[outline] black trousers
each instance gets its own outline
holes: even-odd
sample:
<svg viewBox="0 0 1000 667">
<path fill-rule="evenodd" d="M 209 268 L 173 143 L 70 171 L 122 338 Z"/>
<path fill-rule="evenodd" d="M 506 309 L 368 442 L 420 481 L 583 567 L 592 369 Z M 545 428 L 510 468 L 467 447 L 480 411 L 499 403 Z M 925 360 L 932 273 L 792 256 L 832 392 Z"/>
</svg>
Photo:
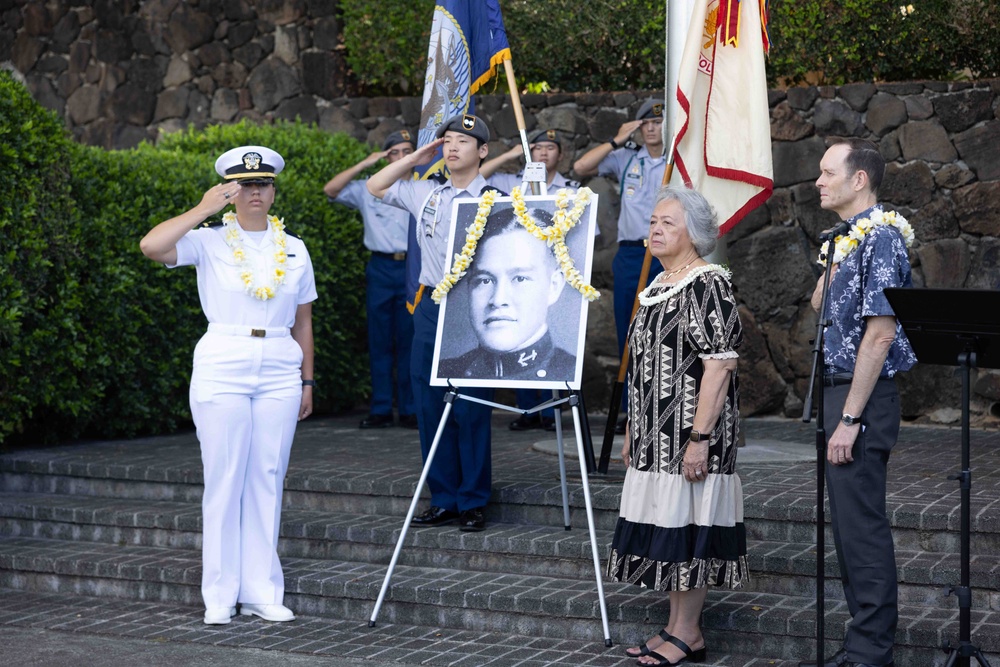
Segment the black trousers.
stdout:
<svg viewBox="0 0 1000 667">
<path fill-rule="evenodd" d="M 893 660 L 893 643 L 898 619 L 897 598 L 897 577 L 893 540 L 885 506 L 887 465 L 890 453 L 898 437 L 900 422 L 899 396 L 894 379 L 879 379 L 862 415 L 862 426 L 852 451 L 853 462 L 841 466 L 826 465 L 826 471 L 832 528 L 845 596 L 852 618 L 843 643 L 850 661 L 884 666 Z M 839 423 L 850 385 L 824 388 L 825 428 L 831 437 Z"/>
</svg>

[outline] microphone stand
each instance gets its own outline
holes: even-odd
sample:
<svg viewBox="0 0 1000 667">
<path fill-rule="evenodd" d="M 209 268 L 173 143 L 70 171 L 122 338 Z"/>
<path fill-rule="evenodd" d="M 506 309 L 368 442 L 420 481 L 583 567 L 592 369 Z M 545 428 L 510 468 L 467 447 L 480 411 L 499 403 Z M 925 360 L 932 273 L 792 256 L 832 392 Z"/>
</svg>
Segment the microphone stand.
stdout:
<svg viewBox="0 0 1000 667">
<path fill-rule="evenodd" d="M 826 449 L 826 439 L 824 403 L 824 394 L 825 360 L 823 352 L 824 329 L 831 324 L 826 316 L 829 284 L 832 274 L 834 249 L 834 239 L 842 227 L 838 226 L 832 230 L 825 232 L 820 236 L 820 240 L 829 242 L 826 258 L 821 301 L 813 344 L 813 361 L 808 391 L 804 404 L 802 419 L 803 423 L 810 423 L 815 393 L 817 414 L 816 435 L 816 473 L 817 479 L 816 514 L 816 666 L 822 665 L 824 661 L 825 625 L 825 515 L 824 505 Z"/>
</svg>

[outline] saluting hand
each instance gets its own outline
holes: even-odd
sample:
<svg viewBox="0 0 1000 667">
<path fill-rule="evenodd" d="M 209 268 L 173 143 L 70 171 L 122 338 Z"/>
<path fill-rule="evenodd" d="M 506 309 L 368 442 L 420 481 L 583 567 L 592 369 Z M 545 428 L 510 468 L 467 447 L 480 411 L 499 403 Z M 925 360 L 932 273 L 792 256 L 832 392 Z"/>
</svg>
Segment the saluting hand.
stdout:
<svg viewBox="0 0 1000 667">
<path fill-rule="evenodd" d="M 377 151 L 372 153 L 363 160 L 359 165 L 363 168 L 367 168 L 372 166 L 379 162 L 380 160 L 388 158 L 389 150 Z"/>
<path fill-rule="evenodd" d="M 413 164 L 418 165 L 422 165 L 430 163 L 434 156 L 436 149 L 444 144 L 445 139 L 442 137 L 419 148 L 409 156 L 414 160 Z"/>
<path fill-rule="evenodd" d="M 239 183 L 232 181 L 218 184 L 206 191 L 199 205 L 206 213 L 205 217 L 213 215 L 225 208 L 228 204 L 233 203 L 240 192 L 242 187 Z"/>
<path fill-rule="evenodd" d="M 636 120 L 632 121 L 628 121 L 621 126 L 615 137 L 615 142 L 618 144 L 623 144 L 630 139 L 633 133 L 640 128 L 642 121 L 640 120 Z"/>
</svg>

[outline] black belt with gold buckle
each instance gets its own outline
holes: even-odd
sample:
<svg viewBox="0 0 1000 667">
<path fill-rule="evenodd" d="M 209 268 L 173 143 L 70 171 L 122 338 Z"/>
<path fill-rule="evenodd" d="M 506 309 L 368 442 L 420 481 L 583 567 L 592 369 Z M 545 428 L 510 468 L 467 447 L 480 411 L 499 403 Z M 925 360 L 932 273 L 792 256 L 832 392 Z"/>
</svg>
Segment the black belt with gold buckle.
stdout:
<svg viewBox="0 0 1000 667">
<path fill-rule="evenodd" d="M 406 258 L 406 252 L 402 252 L 388 253 L 376 251 L 372 251 L 371 255 L 395 261 L 404 261 Z"/>
</svg>

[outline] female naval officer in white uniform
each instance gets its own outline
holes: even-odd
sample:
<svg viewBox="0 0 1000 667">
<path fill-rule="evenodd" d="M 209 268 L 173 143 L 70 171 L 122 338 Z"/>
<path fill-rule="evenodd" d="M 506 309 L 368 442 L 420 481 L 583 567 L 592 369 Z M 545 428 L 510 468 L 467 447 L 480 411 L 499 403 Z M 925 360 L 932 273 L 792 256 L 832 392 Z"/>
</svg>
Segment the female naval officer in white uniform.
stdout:
<svg viewBox="0 0 1000 667">
<path fill-rule="evenodd" d="M 277 551 L 283 483 L 297 422 L 311 414 L 313 399 L 313 341 L 311 304 L 317 297 L 312 265 L 303 241 L 284 232 L 282 220 L 268 215 L 275 196 L 274 179 L 285 163 L 275 151 L 255 145 L 230 149 L 216 161 L 215 169 L 226 181 L 210 188 L 195 207 L 154 227 L 139 243 L 145 256 L 169 266 L 196 265 L 200 303 L 210 325 L 195 349 L 189 398 L 204 465 L 202 594 L 206 607 L 205 624 L 228 624 L 240 602 L 240 613 L 275 621 L 291 621 L 295 615 L 283 605 L 284 579 Z M 227 211 L 221 223 L 198 225 L 230 204 L 235 204 L 235 214 Z"/>
</svg>

